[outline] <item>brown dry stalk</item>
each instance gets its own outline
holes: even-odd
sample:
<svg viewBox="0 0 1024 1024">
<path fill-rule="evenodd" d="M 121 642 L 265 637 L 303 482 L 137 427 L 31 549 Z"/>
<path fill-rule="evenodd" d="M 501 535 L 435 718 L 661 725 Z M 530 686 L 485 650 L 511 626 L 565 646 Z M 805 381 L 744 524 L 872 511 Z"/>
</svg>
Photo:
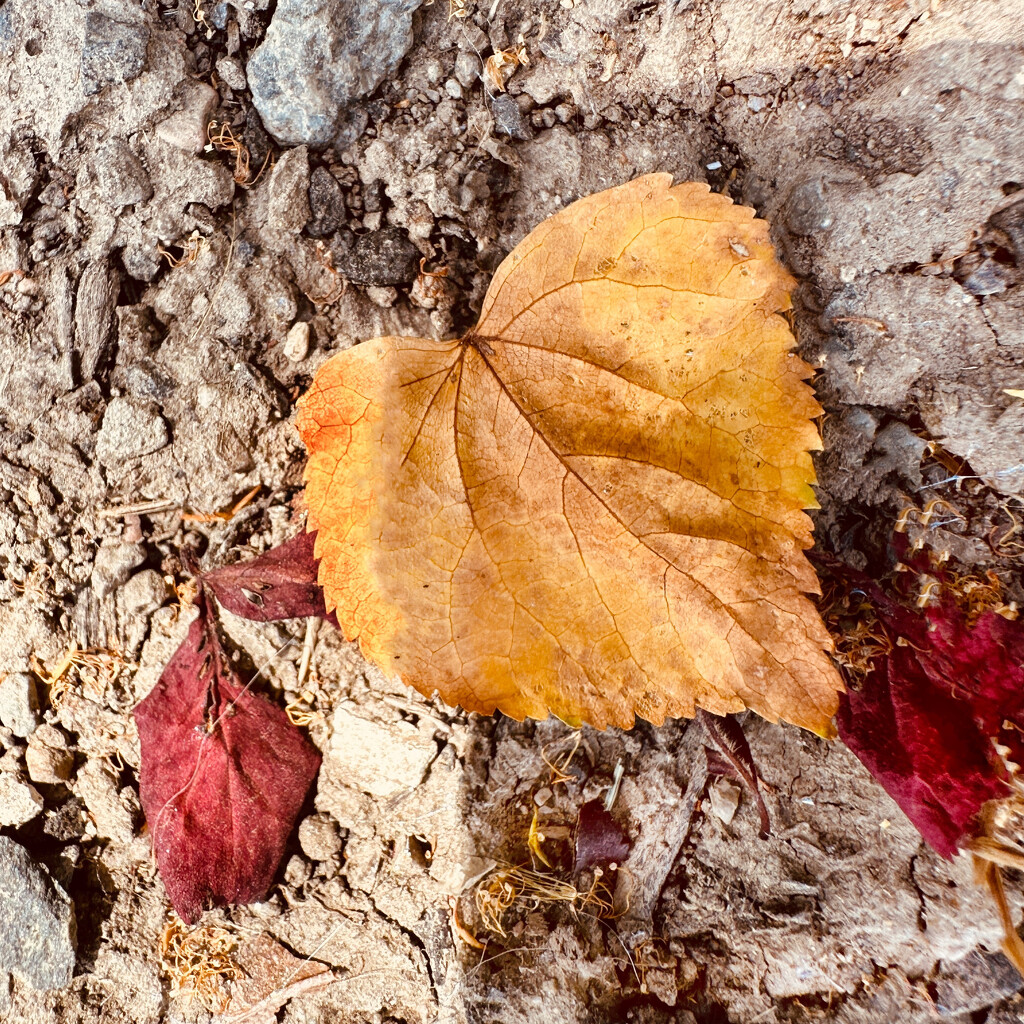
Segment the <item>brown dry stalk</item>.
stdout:
<svg viewBox="0 0 1024 1024">
<path fill-rule="evenodd" d="M 189 522 L 206 523 L 221 521 L 225 522 L 229 521 L 252 501 L 261 489 L 261 485 L 256 485 L 240 499 L 226 510 L 212 513 L 182 513 L 182 519 Z"/>
<path fill-rule="evenodd" d="M 178 244 L 174 247 L 182 249 L 182 254 L 179 258 L 162 246 L 158 246 L 158 251 L 168 262 L 171 269 L 175 269 L 183 265 L 192 265 L 197 261 L 204 250 L 209 247 L 209 241 L 196 230 L 194 230 L 184 244 Z"/>
</svg>

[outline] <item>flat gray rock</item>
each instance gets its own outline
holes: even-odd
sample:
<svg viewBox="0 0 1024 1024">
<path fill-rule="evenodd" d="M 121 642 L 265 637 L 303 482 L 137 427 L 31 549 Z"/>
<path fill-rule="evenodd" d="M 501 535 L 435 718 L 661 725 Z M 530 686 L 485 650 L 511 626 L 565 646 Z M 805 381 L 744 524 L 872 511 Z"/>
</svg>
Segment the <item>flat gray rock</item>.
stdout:
<svg viewBox="0 0 1024 1024">
<path fill-rule="evenodd" d="M 93 95 L 109 83 L 130 81 L 138 77 L 145 67 L 149 30 L 144 23 L 125 23 L 95 11 L 87 14 L 81 59 L 81 77 L 85 94 Z"/>
<path fill-rule="evenodd" d="M 0 906 L 4 907 L 0 919 L 0 978 L 13 973 L 35 989 L 56 989 L 70 984 L 75 963 L 76 927 L 72 902 L 62 887 L 54 881 L 47 870 L 35 862 L 21 845 L 4 836 L 0 836 Z"/>
<path fill-rule="evenodd" d="M 423 0 L 382 0 L 370 6 L 354 0 L 280 0 L 264 41 L 248 61 L 247 75 L 255 106 L 267 130 L 283 145 L 327 145 L 335 140 L 350 105 L 375 90 L 397 67 L 413 43 L 412 16 Z"/>
</svg>

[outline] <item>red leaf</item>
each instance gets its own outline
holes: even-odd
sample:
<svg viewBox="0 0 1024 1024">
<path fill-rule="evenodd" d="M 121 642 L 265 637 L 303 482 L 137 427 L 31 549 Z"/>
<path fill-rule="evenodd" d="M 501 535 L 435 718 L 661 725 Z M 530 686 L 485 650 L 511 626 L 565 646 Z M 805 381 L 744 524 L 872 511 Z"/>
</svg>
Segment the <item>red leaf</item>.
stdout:
<svg viewBox="0 0 1024 1024">
<path fill-rule="evenodd" d="M 907 608 L 886 596 L 877 585 L 858 581 L 858 587 L 869 596 L 892 649 L 871 659 L 871 670 L 858 688 L 852 688 L 841 700 L 837 720 L 840 736 L 909 817 L 927 841 L 941 856 L 952 857 L 963 842 L 976 834 L 976 816 L 986 801 L 1009 795 L 1006 772 L 993 743 L 1003 743 L 1016 763 L 1024 760 L 1024 636 L 1019 623 L 1008 621 L 990 611 L 983 613 L 972 627 L 952 599 L 922 614 Z"/>
<path fill-rule="evenodd" d="M 248 903 L 264 897 L 278 868 L 288 836 L 319 768 L 320 755 L 280 708 L 246 688 L 224 654 L 206 598 L 201 592 L 197 600 L 198 616 L 152 692 L 134 709 L 141 745 L 140 796 L 151 831 L 159 869 L 175 911 L 188 923 L 196 922 L 206 904 Z"/>
<path fill-rule="evenodd" d="M 625 833 L 606 809 L 601 799 L 596 799 L 583 804 L 579 811 L 575 832 L 575 850 L 574 871 L 578 872 L 596 865 L 621 864 L 629 853 L 630 845 Z"/>
<path fill-rule="evenodd" d="M 300 617 L 319 616 L 337 625 L 334 613 L 328 615 L 322 590 L 318 582 L 318 563 L 314 556 L 315 532 L 302 534 L 291 541 L 270 550 L 257 558 L 204 573 L 200 578 L 214 593 L 221 604 L 234 614 L 256 621 L 266 621 Z"/>
</svg>

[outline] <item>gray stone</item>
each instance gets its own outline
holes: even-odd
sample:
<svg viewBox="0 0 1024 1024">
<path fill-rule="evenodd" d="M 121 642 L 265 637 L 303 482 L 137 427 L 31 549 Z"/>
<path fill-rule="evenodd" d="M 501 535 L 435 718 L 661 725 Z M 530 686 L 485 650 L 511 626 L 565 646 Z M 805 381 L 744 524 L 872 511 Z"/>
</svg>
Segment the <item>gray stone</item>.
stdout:
<svg viewBox="0 0 1024 1024">
<path fill-rule="evenodd" d="M 306 233 L 315 238 L 329 238 L 343 225 L 346 215 L 346 208 L 342 189 L 340 183 L 326 168 L 318 167 L 311 172 L 308 191 L 310 218 L 306 225 Z"/>
<path fill-rule="evenodd" d="M 124 612 L 132 616 L 144 617 L 161 607 L 168 594 L 167 585 L 161 575 L 156 570 L 146 569 L 132 577 L 121 589 L 120 598 Z"/>
<path fill-rule="evenodd" d="M 811 235 L 830 227 L 834 220 L 826 202 L 821 182 L 817 180 L 802 182 L 794 188 L 786 205 L 785 212 L 786 225 L 795 235 Z"/>
<path fill-rule="evenodd" d="M 117 543 L 113 545 L 100 547 L 96 552 L 91 580 L 92 588 L 97 597 L 102 599 L 127 582 L 133 570 L 145 561 L 145 548 L 140 544 Z"/>
<path fill-rule="evenodd" d="M 283 154 L 276 164 L 270 178 L 267 219 L 268 225 L 273 230 L 297 234 L 302 230 L 310 216 L 309 196 L 310 174 L 307 148 L 300 146 Z"/>
<path fill-rule="evenodd" d="M 107 466 L 113 466 L 127 459 L 134 459 L 154 452 L 166 446 L 171 441 L 167 425 L 153 404 L 127 398 L 115 398 L 108 404 L 97 440 L 96 453 L 100 462 Z"/>
<path fill-rule="evenodd" d="M 416 279 L 421 253 L 409 239 L 405 232 L 396 227 L 387 227 L 352 239 L 347 247 L 337 236 L 332 245 L 336 268 L 347 279 L 356 284 L 379 286 L 403 284 Z"/>
<path fill-rule="evenodd" d="M 508 136 L 513 139 L 520 141 L 526 141 L 534 137 L 531 127 L 525 122 L 516 100 L 507 93 L 502 92 L 491 98 L 490 105 L 496 134 Z"/>
<path fill-rule="evenodd" d="M 104 201 L 111 206 L 117 208 L 146 201 L 153 196 L 153 188 L 147 172 L 133 151 L 123 140 L 113 139 L 104 144 L 97 153 L 95 163 L 99 188 Z"/>
<path fill-rule="evenodd" d="M 349 107 L 392 75 L 413 43 L 412 14 L 423 0 L 383 0 L 370 6 L 355 0 L 280 0 L 264 40 L 248 62 L 247 75 L 254 103 L 267 130 L 283 145 L 327 145 L 336 139 Z"/>
<path fill-rule="evenodd" d="M 107 84 L 132 80 L 140 75 L 145 66 L 149 29 L 142 22 L 131 24 L 118 21 L 98 12 L 91 12 L 86 15 L 85 30 L 81 60 L 81 76 L 85 95 L 93 95 Z"/>
<path fill-rule="evenodd" d="M 993 227 L 1005 234 L 1013 251 L 1018 266 L 1024 266 L 1024 200 L 1019 199 L 1000 210 L 990 218 L 990 222 Z"/>
<path fill-rule="evenodd" d="M 22 737 L 28 737 L 38 725 L 38 701 L 34 680 L 29 674 L 16 672 L 0 677 L 0 721 L 16 735 Z"/>
<path fill-rule="evenodd" d="M 0 977 L 13 973 L 34 989 L 61 989 L 70 983 L 75 965 L 76 930 L 72 903 L 65 891 L 42 866 L 36 864 L 22 846 L 5 836 L 0 836 L 0 904 L 4 908 L 0 918 Z"/>
<path fill-rule="evenodd" d="M 962 281 L 962 286 L 967 293 L 973 296 L 983 296 L 1000 294 L 1006 291 L 1013 283 L 1013 276 L 1009 269 L 990 257 L 980 261 Z"/>
<path fill-rule="evenodd" d="M 221 57 L 215 64 L 217 72 L 228 87 L 235 91 L 242 91 L 247 87 L 247 83 L 244 66 L 237 57 Z"/>
<path fill-rule="evenodd" d="M 107 366 L 112 356 L 115 334 L 115 311 L 120 285 L 120 273 L 113 261 L 106 259 L 98 259 L 89 263 L 80 277 L 76 294 L 74 323 L 75 329 L 75 346 L 82 380 L 89 381 Z"/>
<path fill-rule="evenodd" d="M 44 801 L 34 787 L 17 779 L 13 774 L 3 773 L 0 776 L 0 827 L 19 827 L 34 818 L 43 808 Z"/>
<path fill-rule="evenodd" d="M 218 94 L 206 83 L 192 81 L 188 83 L 182 97 L 181 108 L 157 125 L 156 133 L 159 138 L 178 149 L 188 153 L 198 154 L 202 152 L 207 143 L 207 128 L 214 109 L 218 101 Z"/>
</svg>

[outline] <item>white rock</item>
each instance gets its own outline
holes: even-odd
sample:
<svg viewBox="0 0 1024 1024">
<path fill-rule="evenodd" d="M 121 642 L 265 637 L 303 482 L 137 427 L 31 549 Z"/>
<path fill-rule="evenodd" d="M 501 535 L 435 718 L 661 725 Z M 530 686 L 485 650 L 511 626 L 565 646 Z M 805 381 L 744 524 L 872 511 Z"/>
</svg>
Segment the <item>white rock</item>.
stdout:
<svg viewBox="0 0 1024 1024">
<path fill-rule="evenodd" d="M 283 346 L 284 355 L 292 362 L 297 363 L 305 359 L 309 352 L 309 346 L 310 332 L 309 323 L 304 321 L 297 321 L 289 330 Z"/>
<path fill-rule="evenodd" d="M 327 757 L 333 777 L 343 779 L 350 785 L 372 795 L 387 797 L 415 788 L 422 780 L 429 765 L 437 753 L 437 747 L 431 736 L 423 733 L 410 723 L 404 721 L 386 725 L 360 717 L 343 707 L 335 709 L 332 721 L 333 730 Z"/>
<path fill-rule="evenodd" d="M 17 780 L 13 775 L 0 773 L 0 826 L 9 827 L 17 827 L 26 823 L 36 816 L 43 808 L 43 799 L 33 786 Z"/>
</svg>

